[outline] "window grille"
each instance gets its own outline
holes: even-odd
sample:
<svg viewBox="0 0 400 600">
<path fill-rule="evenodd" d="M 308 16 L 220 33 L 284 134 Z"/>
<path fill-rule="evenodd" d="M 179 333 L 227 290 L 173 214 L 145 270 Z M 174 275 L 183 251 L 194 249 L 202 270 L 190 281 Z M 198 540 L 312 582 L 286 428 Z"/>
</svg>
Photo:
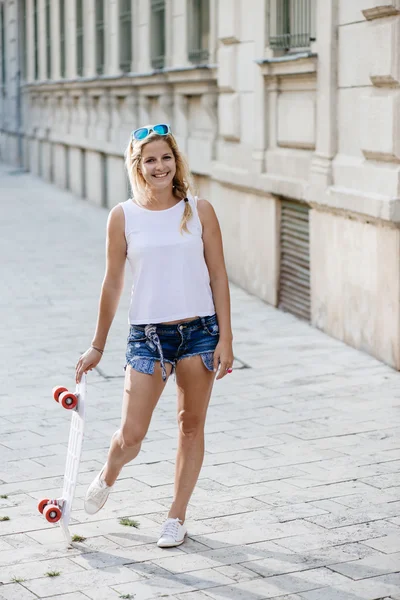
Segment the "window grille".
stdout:
<svg viewBox="0 0 400 600">
<path fill-rule="evenodd" d="M 207 63 L 209 58 L 209 43 L 210 19 L 209 0 L 189 0 L 188 13 L 188 55 L 189 61 L 196 64 Z"/>
<path fill-rule="evenodd" d="M 120 46 L 119 51 L 120 69 L 124 72 L 128 72 L 131 70 L 132 54 L 132 19 L 131 0 L 120 0 L 119 9 L 119 22 L 120 28 L 119 32 Z"/>
<path fill-rule="evenodd" d="M 60 38 L 60 74 L 63 79 L 66 74 L 66 65 L 65 42 L 65 0 L 59 0 L 59 24 L 60 32 L 59 30 Z"/>
<path fill-rule="evenodd" d="M 76 0 L 76 36 L 77 58 L 77 72 L 78 76 L 83 76 L 84 66 L 84 43 L 83 10 L 83 0 Z"/>
<path fill-rule="evenodd" d="M 46 71 L 47 79 L 51 79 L 52 73 L 51 49 L 51 23 L 50 0 L 46 0 L 45 7 L 46 34 Z"/>
<path fill-rule="evenodd" d="M 305 48 L 309 47 L 311 42 L 315 40 L 314 24 L 315 16 L 315 4 L 314 0 L 272 0 L 271 5 L 271 33 L 269 41 L 271 48 L 287 51 L 300 48 Z"/>
<path fill-rule="evenodd" d="M 27 17 L 26 0 L 21 0 L 20 11 L 19 16 L 21 27 L 20 43 L 21 63 L 21 78 L 24 82 L 26 80 L 27 70 L 27 46 L 26 42 L 27 34 Z"/>
<path fill-rule="evenodd" d="M 165 65 L 165 0 L 151 0 L 151 62 L 153 69 L 162 69 Z"/>
<path fill-rule="evenodd" d="M 33 7 L 34 29 L 34 78 L 36 81 L 39 77 L 39 59 L 38 36 L 38 0 L 34 0 Z"/>
<path fill-rule="evenodd" d="M 104 73 L 105 59 L 105 52 L 104 39 L 105 35 L 104 18 L 104 0 L 96 0 L 95 12 L 96 26 L 96 72 L 99 76 Z"/>
<path fill-rule="evenodd" d="M 4 6 L 3 2 L 0 6 L 0 24 L 1 46 L 1 84 L 3 88 L 3 95 L 5 94 L 7 73 L 6 72 L 6 48 L 5 37 L 6 33 L 5 20 L 5 13 Z"/>
</svg>

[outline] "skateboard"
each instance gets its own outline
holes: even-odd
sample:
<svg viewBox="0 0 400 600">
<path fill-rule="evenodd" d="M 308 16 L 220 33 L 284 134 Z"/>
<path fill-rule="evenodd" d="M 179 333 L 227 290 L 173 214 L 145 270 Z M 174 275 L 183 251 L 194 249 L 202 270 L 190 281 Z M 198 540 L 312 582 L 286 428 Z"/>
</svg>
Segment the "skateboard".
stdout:
<svg viewBox="0 0 400 600">
<path fill-rule="evenodd" d="M 63 490 L 61 498 L 53 499 L 44 498 L 39 502 L 38 507 L 39 512 L 44 515 L 47 521 L 51 523 L 55 523 L 59 522 L 62 529 L 68 545 L 71 545 L 71 536 L 68 528 L 70 520 L 71 511 L 77 480 L 82 448 L 85 418 L 86 386 L 86 376 L 84 373 L 80 383 L 76 385 L 76 389 L 75 393 L 69 392 L 67 388 L 60 386 L 53 388 L 53 398 L 64 408 L 71 411 L 71 422 L 63 486 Z"/>
</svg>

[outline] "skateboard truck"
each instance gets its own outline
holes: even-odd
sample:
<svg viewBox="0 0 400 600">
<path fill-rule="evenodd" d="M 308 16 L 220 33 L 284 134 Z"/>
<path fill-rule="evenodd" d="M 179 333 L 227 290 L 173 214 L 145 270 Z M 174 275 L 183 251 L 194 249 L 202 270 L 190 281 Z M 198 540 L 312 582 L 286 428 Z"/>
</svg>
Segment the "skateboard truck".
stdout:
<svg viewBox="0 0 400 600">
<path fill-rule="evenodd" d="M 53 398 L 63 406 L 63 408 L 70 410 L 76 408 L 78 402 L 78 398 L 76 394 L 69 392 L 67 388 L 60 386 L 53 388 Z"/>
<path fill-rule="evenodd" d="M 62 515 L 62 511 L 64 504 L 64 499 L 46 499 L 41 500 L 38 505 L 38 509 L 40 513 L 44 515 L 47 521 L 51 523 L 55 523 L 59 521 Z"/>
</svg>

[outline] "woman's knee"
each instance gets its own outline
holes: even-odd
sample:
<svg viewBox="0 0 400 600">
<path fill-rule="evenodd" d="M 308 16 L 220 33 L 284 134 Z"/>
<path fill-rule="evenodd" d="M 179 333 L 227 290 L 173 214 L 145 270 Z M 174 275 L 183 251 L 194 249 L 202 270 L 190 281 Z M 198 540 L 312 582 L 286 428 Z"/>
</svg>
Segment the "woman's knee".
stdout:
<svg viewBox="0 0 400 600">
<path fill-rule="evenodd" d="M 189 438 L 193 438 L 203 432 L 204 428 L 204 419 L 200 416 L 187 410 L 183 410 L 178 413 L 178 422 L 180 431 L 184 437 Z"/>
<path fill-rule="evenodd" d="M 120 440 L 122 448 L 132 448 L 142 443 L 143 440 L 146 434 L 146 431 L 124 425 L 123 425 L 120 431 Z"/>
</svg>

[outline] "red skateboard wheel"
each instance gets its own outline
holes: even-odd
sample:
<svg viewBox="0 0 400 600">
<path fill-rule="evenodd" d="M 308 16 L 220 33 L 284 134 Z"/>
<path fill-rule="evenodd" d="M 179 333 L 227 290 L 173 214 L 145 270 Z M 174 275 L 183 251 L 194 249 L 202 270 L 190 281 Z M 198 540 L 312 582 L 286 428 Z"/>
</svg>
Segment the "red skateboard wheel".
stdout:
<svg viewBox="0 0 400 600">
<path fill-rule="evenodd" d="M 66 409 L 71 409 L 75 408 L 78 402 L 76 395 L 72 393 L 67 391 L 64 391 L 60 394 L 58 402 Z"/>
<path fill-rule="evenodd" d="M 53 388 L 53 397 L 58 403 L 59 401 L 59 397 L 61 393 L 69 391 L 66 388 L 62 386 L 58 386 Z"/>
<path fill-rule="evenodd" d="M 49 504 L 44 508 L 43 513 L 47 521 L 51 523 L 55 523 L 59 521 L 61 517 L 62 513 L 61 509 L 57 506 L 52 504 Z"/>
<path fill-rule="evenodd" d="M 47 504 L 48 504 L 50 500 L 46 498 L 47 499 L 42 499 L 38 504 L 38 509 L 41 514 L 43 514 L 44 509 Z"/>
</svg>

